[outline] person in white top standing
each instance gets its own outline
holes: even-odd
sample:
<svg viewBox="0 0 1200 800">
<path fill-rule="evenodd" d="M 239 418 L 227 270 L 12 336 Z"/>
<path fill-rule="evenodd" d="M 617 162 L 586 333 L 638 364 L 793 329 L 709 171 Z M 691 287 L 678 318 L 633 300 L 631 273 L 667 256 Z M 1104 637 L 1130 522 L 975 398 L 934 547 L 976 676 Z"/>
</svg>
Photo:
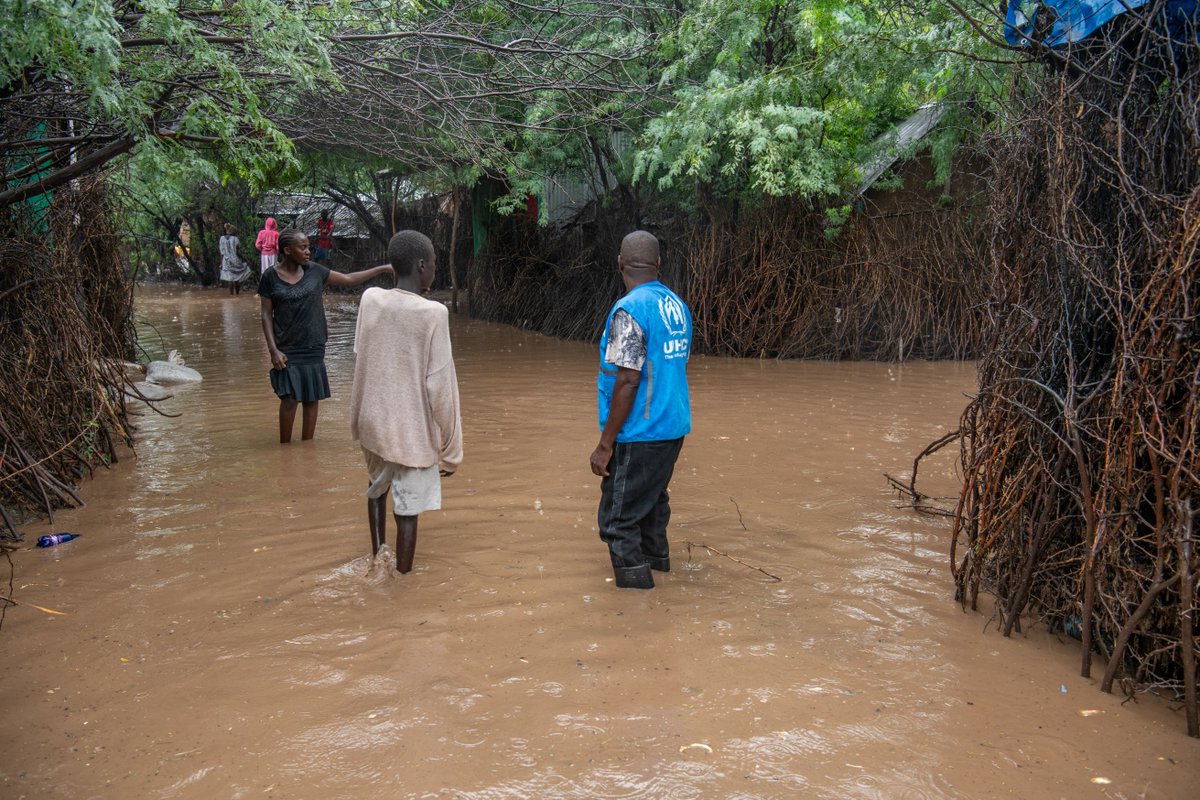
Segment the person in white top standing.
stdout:
<svg viewBox="0 0 1200 800">
<path fill-rule="evenodd" d="M 249 274 L 249 267 L 242 261 L 238 252 L 239 241 L 236 235 L 236 229 L 232 224 L 226 223 L 224 227 L 225 233 L 219 240 L 219 251 L 222 259 L 219 279 L 227 283 L 231 295 L 240 294 L 241 283 Z"/>
<path fill-rule="evenodd" d="M 411 571 L 416 545 L 418 514 L 441 507 L 441 478 L 454 474 L 463 458 L 459 396 L 449 334 L 448 311 L 443 304 L 422 297 L 432 285 L 436 271 L 436 255 L 430 238 L 414 230 L 397 232 L 388 245 L 388 257 L 395 272 L 395 289 L 370 288 L 360 297 L 354 348 L 356 357 L 350 411 L 352 437 L 361 443 L 369 476 L 367 493 L 368 519 L 373 557 L 385 542 L 386 494 L 390 486 L 397 529 L 396 568 L 402 574 Z"/>
</svg>

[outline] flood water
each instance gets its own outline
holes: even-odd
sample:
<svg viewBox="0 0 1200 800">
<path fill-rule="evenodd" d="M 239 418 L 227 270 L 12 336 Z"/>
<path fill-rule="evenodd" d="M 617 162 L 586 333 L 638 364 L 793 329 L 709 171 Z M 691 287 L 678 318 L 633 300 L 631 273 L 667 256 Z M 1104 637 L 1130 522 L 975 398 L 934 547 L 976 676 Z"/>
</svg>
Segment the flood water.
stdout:
<svg viewBox="0 0 1200 800">
<path fill-rule="evenodd" d="M 672 798 L 1196 798 L 1200 749 L 1172 704 L 1149 696 L 1125 703 L 1078 676 L 1079 644 L 1039 630 L 1009 640 L 952 601 L 947 523 L 899 509 L 882 473 L 904 474 L 923 445 L 954 427 L 974 381 L 972 365 L 765 362 L 693 357 L 690 368 L 694 422 L 672 484 L 672 571 L 651 591 L 617 590 L 594 523 L 598 486 L 586 463 L 596 440 L 593 348 L 452 316 L 467 456 L 459 473 L 444 482 L 444 509 L 421 518 L 415 570 L 404 577 L 370 560 L 361 454 L 347 434 L 355 297 L 329 297 L 331 400 L 322 403 L 316 441 L 279 446 L 256 296 L 176 288 L 139 289 L 139 326 L 149 352 L 177 348 L 206 380 L 182 389 L 140 420 L 138 452 L 82 486 L 87 508 L 57 514 L 54 529 L 84 534 L 66 546 L 15 553 L 14 598 L 0 633 L 5 674 L 0 686 L 0 798 Z M 953 457 L 923 466 L 924 490 L 954 493 Z M 44 523 L 25 528 L 27 543 L 51 529 Z"/>
</svg>

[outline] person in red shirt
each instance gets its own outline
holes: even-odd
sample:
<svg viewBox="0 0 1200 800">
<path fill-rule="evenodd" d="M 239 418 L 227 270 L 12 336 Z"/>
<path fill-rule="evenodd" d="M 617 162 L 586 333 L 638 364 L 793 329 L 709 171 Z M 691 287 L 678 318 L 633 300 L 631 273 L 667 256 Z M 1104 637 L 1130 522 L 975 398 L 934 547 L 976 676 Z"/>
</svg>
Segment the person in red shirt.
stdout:
<svg viewBox="0 0 1200 800">
<path fill-rule="evenodd" d="M 319 262 L 324 262 L 327 258 L 334 245 L 333 234 L 333 221 L 329 216 L 328 210 L 322 210 L 316 225 L 317 229 L 316 244 L 313 260 Z"/>
</svg>

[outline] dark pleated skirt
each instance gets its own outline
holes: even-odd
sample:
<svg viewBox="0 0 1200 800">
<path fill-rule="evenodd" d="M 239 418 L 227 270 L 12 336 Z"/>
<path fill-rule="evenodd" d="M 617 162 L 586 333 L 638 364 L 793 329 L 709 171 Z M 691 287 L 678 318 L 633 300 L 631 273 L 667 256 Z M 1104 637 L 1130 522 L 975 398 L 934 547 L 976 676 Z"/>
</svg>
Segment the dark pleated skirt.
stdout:
<svg viewBox="0 0 1200 800">
<path fill-rule="evenodd" d="M 273 389 L 281 399 L 290 398 L 302 403 L 323 400 L 330 397 L 330 388 L 324 360 L 325 346 L 320 346 L 303 350 L 283 351 L 288 359 L 287 366 L 282 370 L 270 369 L 269 377 Z"/>
</svg>

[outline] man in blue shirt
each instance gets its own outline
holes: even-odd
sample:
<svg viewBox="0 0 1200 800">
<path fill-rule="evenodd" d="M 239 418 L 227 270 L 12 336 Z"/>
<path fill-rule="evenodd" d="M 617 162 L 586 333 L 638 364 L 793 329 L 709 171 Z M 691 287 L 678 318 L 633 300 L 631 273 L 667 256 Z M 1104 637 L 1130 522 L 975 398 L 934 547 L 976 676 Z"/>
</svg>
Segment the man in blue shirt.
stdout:
<svg viewBox="0 0 1200 800">
<path fill-rule="evenodd" d="M 651 570 L 669 571 L 669 552 L 666 529 L 671 514 L 667 489 L 685 435 L 691 431 L 686 370 L 692 335 L 691 313 L 681 299 L 658 280 L 660 253 L 658 240 L 647 231 L 635 231 L 624 238 L 617 264 L 627 291 L 611 308 L 599 346 L 600 368 L 597 380 L 600 439 L 589 460 L 593 474 L 602 477 L 598 520 L 601 539 L 608 544 L 617 587 L 653 589 Z"/>
</svg>

